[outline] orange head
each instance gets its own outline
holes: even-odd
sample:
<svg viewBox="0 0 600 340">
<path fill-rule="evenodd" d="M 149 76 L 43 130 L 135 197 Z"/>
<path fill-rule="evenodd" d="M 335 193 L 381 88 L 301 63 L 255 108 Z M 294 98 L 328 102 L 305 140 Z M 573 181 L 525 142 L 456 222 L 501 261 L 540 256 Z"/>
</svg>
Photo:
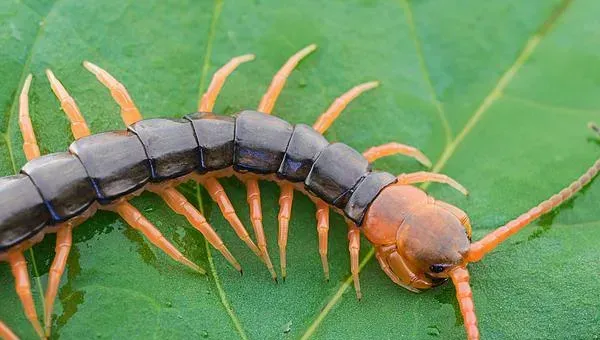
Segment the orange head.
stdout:
<svg viewBox="0 0 600 340">
<path fill-rule="evenodd" d="M 436 201 L 420 189 L 408 185 L 396 184 L 385 188 L 374 201 L 366 213 L 363 223 L 364 234 L 376 248 L 379 262 L 386 274 L 396 283 L 412 291 L 430 288 L 444 282 L 454 268 L 466 264 L 465 258 L 469 249 L 471 228 L 468 218 L 462 210 L 441 201 Z"/>
</svg>

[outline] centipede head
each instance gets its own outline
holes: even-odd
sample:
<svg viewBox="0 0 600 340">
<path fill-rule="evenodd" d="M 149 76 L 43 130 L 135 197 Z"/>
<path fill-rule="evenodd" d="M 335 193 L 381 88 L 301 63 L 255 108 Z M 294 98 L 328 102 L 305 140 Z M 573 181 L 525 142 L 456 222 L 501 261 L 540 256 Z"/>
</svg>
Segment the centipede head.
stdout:
<svg viewBox="0 0 600 340">
<path fill-rule="evenodd" d="M 466 265 L 465 257 L 470 247 L 470 227 L 466 214 L 459 209 L 446 203 L 436 201 L 420 189 L 410 186 L 396 184 L 385 188 L 373 202 L 364 219 L 363 228 L 365 235 L 376 247 L 378 259 L 382 268 L 394 282 L 412 291 L 430 288 L 444 283 L 455 268 Z"/>
</svg>

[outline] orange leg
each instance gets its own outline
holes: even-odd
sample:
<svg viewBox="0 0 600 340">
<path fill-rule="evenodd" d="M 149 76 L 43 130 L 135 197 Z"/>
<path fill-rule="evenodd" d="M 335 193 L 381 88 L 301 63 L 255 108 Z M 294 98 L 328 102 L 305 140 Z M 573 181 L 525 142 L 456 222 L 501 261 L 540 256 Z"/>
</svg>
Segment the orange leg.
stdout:
<svg viewBox="0 0 600 340">
<path fill-rule="evenodd" d="M 380 158 L 396 154 L 400 154 L 405 155 L 411 157 L 415 159 L 428 168 L 430 168 L 432 164 L 430 160 L 419 150 L 411 146 L 406 145 L 393 142 L 370 148 L 363 153 L 363 156 L 371 163 Z"/>
<path fill-rule="evenodd" d="M 223 188 L 217 180 L 213 178 L 203 179 L 199 178 L 195 179 L 206 187 L 211 197 L 218 205 L 225 218 L 234 229 L 239 238 L 242 239 L 253 252 L 262 259 L 262 255 L 260 251 L 251 239 L 247 231 L 239 219 L 228 197 Z M 216 72 L 213 76 L 212 80 L 207 90 L 202 96 L 201 100 L 198 107 L 198 111 L 203 112 L 207 112 L 212 111 L 217 97 L 224 83 L 229 75 L 241 64 L 255 59 L 253 53 L 233 58 Z"/>
<path fill-rule="evenodd" d="M 327 254 L 328 252 L 328 242 L 329 220 L 329 206 L 324 201 L 319 201 L 316 205 L 317 209 L 316 211 L 317 227 L 319 243 L 319 252 L 326 281 L 329 281 L 329 267 Z"/>
<path fill-rule="evenodd" d="M 193 226 L 201 232 L 213 246 L 215 246 L 238 271 L 241 271 L 241 267 L 203 216 L 181 195 L 176 190 L 171 188 L 167 188 L 153 191 L 165 200 L 170 207 L 178 213 L 183 214 Z M 173 245 L 169 243 L 151 223 L 132 206 L 128 203 L 120 203 L 114 209 L 133 227 L 143 232 L 150 240 L 173 258 L 178 261 L 185 264 L 193 269 L 204 273 L 205 271 L 183 256 Z M 126 125 L 130 125 L 142 119 L 141 115 L 127 91 L 125 87 L 107 72 L 99 67 L 87 61 L 83 65 L 97 77 L 100 82 L 110 89 L 112 96 L 121 108 L 121 113 L 122 119 Z"/>
<path fill-rule="evenodd" d="M 483 256 L 490 252 L 509 237 L 519 231 L 537 218 L 553 209 L 571 198 L 594 178 L 600 170 L 600 160 L 598 160 L 583 175 L 567 187 L 540 204 L 503 226 L 486 235 L 482 240 L 472 243 L 467 258 L 468 262 L 473 262 L 481 260 Z"/>
<path fill-rule="evenodd" d="M 343 110 L 350 102 L 361 94 L 378 86 L 380 82 L 376 81 L 373 81 L 361 84 L 354 87 L 336 99 L 325 112 L 320 115 L 315 123 L 314 122 L 313 128 L 320 133 L 324 133 L 338 117 Z"/>
<path fill-rule="evenodd" d="M 51 70 L 47 69 L 46 72 L 47 77 L 50 81 L 51 87 L 54 93 L 59 100 L 62 108 L 68 117 L 71 123 L 71 128 L 73 136 L 78 139 L 79 138 L 90 135 L 90 131 L 77 105 L 74 100 L 69 94 L 59 80 L 55 76 Z"/>
<path fill-rule="evenodd" d="M 71 222 L 66 222 L 64 225 L 60 226 L 57 232 L 57 237 L 55 249 L 55 255 L 49 272 L 48 281 L 45 297 L 45 332 L 46 336 L 50 336 L 51 324 L 51 319 L 54 303 L 59 287 L 61 277 L 63 274 L 66 266 L 67 260 L 72 244 L 72 230 L 73 226 Z"/>
<path fill-rule="evenodd" d="M 262 257 L 274 281 L 277 281 L 277 275 L 274 270 L 267 248 L 266 241 L 262 221 L 261 203 L 259 187 L 257 180 L 246 180 L 247 192 L 247 201 L 249 205 L 251 221 L 253 226 L 259 250 L 261 251 Z"/>
<path fill-rule="evenodd" d="M 228 197 L 223 188 L 217 180 L 213 178 L 203 179 L 199 178 L 195 179 L 206 187 L 211 197 L 218 205 L 225 218 L 233 228 L 236 233 L 259 258 L 262 258 L 261 253 L 250 237 L 247 231 L 238 217 Z M 203 112 L 207 112 L 212 111 L 217 97 L 224 83 L 229 75 L 241 64 L 255 59 L 255 55 L 251 54 L 234 57 L 214 74 L 211 82 L 207 90 L 202 96 L 201 100 L 198 107 L 198 111 Z"/>
<path fill-rule="evenodd" d="M 469 274 L 466 268 L 458 267 L 451 272 L 450 271 L 450 276 L 455 286 L 457 294 L 457 298 L 463 318 L 468 340 L 479 340 L 480 338 L 479 333 L 472 295 L 472 293 L 469 282 Z"/>
<path fill-rule="evenodd" d="M 19 338 L 15 335 L 8 326 L 1 321 L 0 322 L 0 338 L 4 339 L 5 340 L 19 340 Z"/>
<path fill-rule="evenodd" d="M 221 253 L 238 271 L 242 271 L 241 267 L 237 260 L 232 255 L 219 236 L 208 223 L 203 215 L 180 193 L 175 189 L 171 187 L 163 187 L 150 188 L 151 191 L 159 195 L 173 211 L 186 217 L 186 218 L 197 230 L 201 232 L 211 245 L 221 252 Z"/>
<path fill-rule="evenodd" d="M 206 178 L 208 179 L 197 180 L 205 186 L 210 196 L 218 205 L 224 217 L 230 224 L 240 239 L 245 242 L 248 247 L 262 260 L 262 256 L 260 251 L 250 237 L 250 236 L 237 215 L 232 204 L 227 195 L 224 189 L 216 178 Z"/>
<path fill-rule="evenodd" d="M 276 74 L 275 74 L 269 87 L 259 103 L 258 110 L 265 113 L 271 113 L 277 99 L 285 84 L 288 77 L 301 60 L 315 50 L 317 46 L 315 44 L 311 44 L 298 52 L 288 59 L 288 60 Z"/>
<path fill-rule="evenodd" d="M 11 267 L 12 273 L 15 279 L 16 291 L 23 305 L 26 316 L 34 328 L 40 338 L 44 339 L 45 337 L 42 327 L 38 319 L 37 314 L 32 296 L 28 270 L 27 267 L 26 261 L 23 255 L 20 251 L 13 251 L 8 253 L 8 261 Z"/>
<path fill-rule="evenodd" d="M 44 339 L 44 334 L 40 323 L 38 319 L 30 288 L 29 276 L 25 259 L 20 251 L 16 251 L 8 253 L 8 258 L 16 284 L 16 289 L 24 307 L 25 313 L 40 337 Z M 33 128 L 29 112 L 28 95 L 32 79 L 31 73 L 26 79 L 19 99 L 19 125 L 24 140 L 23 147 L 27 160 L 31 160 L 40 156 L 40 151 Z"/>
<path fill-rule="evenodd" d="M 131 227 L 141 232 L 147 237 L 149 241 L 162 250 L 172 258 L 177 261 L 200 273 L 205 274 L 205 270 L 200 267 L 189 260 L 166 239 L 157 228 L 140 213 L 137 209 L 127 202 L 123 202 L 118 204 L 111 208 L 107 208 L 107 210 L 112 210 L 119 214 Z"/>
<path fill-rule="evenodd" d="M 349 103 L 363 93 L 378 86 L 380 82 L 374 81 L 361 84 L 354 87 L 336 99 L 325 112 L 320 115 L 312 127 L 321 134 L 326 131 Z M 319 251 L 326 280 L 329 281 L 329 268 L 327 255 L 328 247 L 329 215 L 329 206 L 325 203 L 321 201 L 316 203 L 317 209 L 316 213 L 317 223 L 317 228 L 319 239 Z"/>
<path fill-rule="evenodd" d="M 403 184 L 409 184 L 427 182 L 435 182 L 447 184 L 459 191 L 465 195 L 468 195 L 468 191 L 460 184 L 458 182 L 447 176 L 442 174 L 427 172 L 414 172 L 416 173 L 402 174 L 398 176 L 398 183 Z"/>
<path fill-rule="evenodd" d="M 288 78 L 291 72 L 301 60 L 316 49 L 316 45 L 312 44 L 299 51 L 289 59 L 275 75 L 266 93 L 264 94 L 258 107 L 258 111 L 268 114 L 270 114 L 280 93 Z M 250 206 L 251 218 L 255 232 L 259 248 L 262 252 L 263 258 L 274 280 L 276 280 L 276 274 L 274 270 L 267 250 L 262 223 L 262 212 L 260 200 L 260 192 L 257 179 L 247 179 L 246 183 L 248 195 L 247 199 Z M 280 226 L 280 230 L 285 227 Z"/>
<path fill-rule="evenodd" d="M 31 74 L 29 74 L 26 79 L 19 98 L 19 124 L 22 134 L 24 142 L 23 145 L 23 149 L 27 159 L 30 160 L 34 159 L 40 156 L 40 152 L 35 135 L 29 113 L 28 95 L 32 78 Z"/>
<path fill-rule="evenodd" d="M 238 262 L 229 251 L 213 228 L 209 225 L 204 217 L 187 199 L 174 188 L 156 187 L 152 191 L 159 195 L 174 211 L 185 216 L 190 223 L 205 236 L 209 243 L 219 250 L 223 255 L 237 270 L 241 272 L 241 267 Z M 126 125 L 130 125 L 142 119 L 141 114 L 130 97 L 125 87 L 107 72 L 94 64 L 84 61 L 84 65 L 90 72 L 94 73 L 103 84 L 110 89 L 113 97 L 121 107 L 121 111 L 122 119 Z M 224 79 L 228 74 L 232 72 L 239 63 L 243 62 L 244 57 L 240 57 L 242 61 L 236 59 L 237 65 L 230 66 L 231 70 L 225 70 L 221 76 L 223 78 L 220 84 L 211 84 L 211 89 L 213 92 L 208 93 L 208 98 L 212 98 L 210 103 L 211 107 Z"/>
<path fill-rule="evenodd" d="M 206 187 L 211 197 L 218 205 L 225 218 L 233 228 L 240 239 L 242 239 L 253 252 L 262 259 L 261 253 L 250 237 L 247 231 L 239 219 L 228 197 L 223 188 L 217 180 L 213 178 L 203 179 L 198 177 L 196 180 Z M 203 112 L 207 112 L 212 111 L 217 97 L 224 83 L 229 75 L 241 64 L 255 59 L 253 53 L 233 58 L 216 72 L 213 76 L 212 80 L 207 90 L 202 96 L 201 100 L 198 107 L 198 111 Z"/>
<path fill-rule="evenodd" d="M 351 262 L 351 271 L 353 279 L 355 289 L 358 301 L 362 298 L 359 277 L 359 262 L 360 240 L 360 230 L 352 223 L 348 223 L 348 227 L 349 229 L 348 233 L 349 245 L 349 250 Z"/>
<path fill-rule="evenodd" d="M 254 60 L 255 56 L 252 54 L 248 54 L 233 58 L 215 73 L 207 90 L 202 96 L 198 108 L 198 112 L 210 112 L 213 108 L 217 97 L 223 85 L 227 78 L 240 64 Z"/>
<path fill-rule="evenodd" d="M 206 271 L 193 263 L 182 254 L 168 241 L 164 237 L 156 227 L 141 214 L 137 209 L 127 202 L 123 202 L 103 209 L 117 212 L 130 226 L 140 231 L 154 244 L 174 259 L 199 272 L 204 273 Z M 131 124 L 138 120 L 133 121 L 135 117 L 141 117 L 123 86 L 119 83 L 111 76 L 103 70 L 92 64 L 86 62 L 85 65 L 91 72 L 95 73 L 101 82 L 111 89 L 113 96 L 122 108 L 122 114 L 123 120 Z M 85 120 L 77 108 L 73 100 L 73 105 L 66 106 L 70 111 L 65 110 L 67 117 L 71 123 L 72 130 L 75 138 L 80 138 L 89 135 L 90 131 Z M 54 76 L 50 70 L 47 74 L 55 93 L 59 99 L 70 97 L 66 90 Z"/>
<path fill-rule="evenodd" d="M 283 184 L 280 186 L 281 190 L 279 201 L 280 208 L 278 216 L 279 227 L 278 244 L 280 252 L 280 260 L 281 274 L 284 281 L 285 281 L 287 275 L 286 268 L 286 250 L 288 239 L 289 224 L 291 217 L 291 213 L 294 190 L 293 186 L 289 184 Z"/>
<path fill-rule="evenodd" d="M 83 64 L 85 68 L 95 75 L 100 82 L 110 90 L 112 96 L 121 108 L 121 114 L 122 118 L 127 125 L 130 125 L 142 119 L 142 117 L 138 109 L 135 105 L 128 92 L 125 87 L 106 71 L 94 64 L 86 61 Z"/>
</svg>

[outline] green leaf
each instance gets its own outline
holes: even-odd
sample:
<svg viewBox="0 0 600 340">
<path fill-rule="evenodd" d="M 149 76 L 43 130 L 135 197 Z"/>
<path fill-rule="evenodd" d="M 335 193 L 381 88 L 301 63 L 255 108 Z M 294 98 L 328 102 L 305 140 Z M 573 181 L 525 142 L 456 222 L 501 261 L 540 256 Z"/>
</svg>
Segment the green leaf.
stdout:
<svg viewBox="0 0 600 340">
<path fill-rule="evenodd" d="M 454 177 L 472 191 L 467 199 L 438 184 L 427 188 L 433 196 L 464 208 L 472 218 L 476 240 L 566 186 L 592 164 L 599 152 L 599 143 L 586 128 L 587 121 L 599 120 L 600 94 L 600 3 L 592 0 L 500 1 L 353 0 L 287 2 L 270 0 L 163 2 L 5 0 L 0 3 L 0 103 L 4 113 L 0 118 L 0 175 L 12 175 L 25 163 L 17 121 L 18 93 L 28 72 L 35 76 L 30 96 L 33 124 L 43 153 L 64 151 L 73 139 L 68 124 L 43 74 L 50 67 L 71 93 L 95 132 L 123 128 L 117 107 L 106 89 L 80 65 L 84 59 L 97 63 L 125 84 L 145 117 L 178 117 L 193 111 L 213 72 L 234 56 L 255 52 L 257 61 L 241 66 L 226 84 L 214 110 L 223 114 L 256 107 L 273 74 L 291 54 L 312 42 L 320 46 L 292 74 L 276 106 L 275 114 L 294 123 L 312 123 L 334 98 L 358 83 L 379 79 L 383 85 L 353 102 L 325 135 L 332 141 L 343 141 L 360 150 L 392 140 L 417 146 L 434 160 L 436 170 Z M 314 208 L 306 197 L 296 194 L 288 248 L 288 280 L 276 286 L 263 265 L 239 240 L 204 192 L 188 183 L 181 188 L 194 204 L 201 204 L 208 219 L 244 267 L 243 278 L 181 217 L 168 210 L 158 197 L 147 192 L 132 201 L 189 258 L 209 270 L 203 277 L 172 261 L 111 213 L 101 212 L 74 230 L 74 244 L 54 309 L 52 338 L 191 338 L 236 339 L 355 338 L 460 339 L 466 337 L 451 283 L 417 295 L 395 286 L 378 267 L 366 239 L 362 243 L 362 301 L 356 301 L 349 276 L 345 223 L 340 217 L 332 217 L 329 250 L 332 277 L 329 283 L 324 282 L 317 249 Z M 471 265 L 472 286 L 483 339 L 596 338 L 600 333 L 600 209 L 600 185 L 593 183 L 569 202 L 515 236 L 479 263 Z M 36 336 L 21 310 L 8 265 L 0 265 L 0 318 L 25 339 Z M 54 251 L 54 235 L 50 235 L 26 253 L 40 317 L 42 297 Z M 277 266 L 277 187 L 270 182 L 261 184 L 265 225 L 271 256 Z M 232 179 L 222 181 L 245 225 L 250 229 L 243 185 Z M 395 173 L 421 170 L 414 161 L 392 156 L 376 163 L 376 167 Z"/>
</svg>

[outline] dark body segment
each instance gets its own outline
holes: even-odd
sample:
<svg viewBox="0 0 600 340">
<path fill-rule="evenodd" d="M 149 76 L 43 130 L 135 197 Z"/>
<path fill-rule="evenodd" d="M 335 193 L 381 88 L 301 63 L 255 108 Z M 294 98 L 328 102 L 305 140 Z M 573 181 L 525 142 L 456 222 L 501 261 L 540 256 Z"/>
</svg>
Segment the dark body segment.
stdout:
<svg viewBox="0 0 600 340">
<path fill-rule="evenodd" d="M 286 151 L 287 146 L 293 131 L 293 127 L 287 122 L 279 118 L 262 113 L 253 111 L 242 111 L 236 118 L 234 161 L 234 170 L 242 172 L 247 171 L 262 174 L 272 174 L 277 172 L 280 167 Z"/>
<path fill-rule="evenodd" d="M 216 115 L 212 113 L 196 113 L 184 117 L 191 122 L 200 151 L 201 164 L 197 171 L 203 172 L 219 170 L 233 165 L 234 143 L 235 119 L 229 116 Z"/>
<path fill-rule="evenodd" d="M 96 200 L 96 195 L 90 180 L 85 169 L 77 157 L 67 152 L 45 155 L 28 162 L 22 169 L 21 172 L 29 176 L 35 186 L 36 186 L 45 202 L 51 215 L 55 222 L 64 221 L 81 213 L 91 205 Z"/>
<path fill-rule="evenodd" d="M 294 128 L 291 138 L 287 146 L 283 160 L 277 172 L 278 177 L 293 182 L 301 182 L 306 179 L 315 161 L 319 155 L 330 143 L 319 133 L 307 125 L 303 124 L 297 124 Z"/>
<path fill-rule="evenodd" d="M 0 178 L 0 252 L 5 250 L 33 236 L 43 228 L 48 223 L 52 221 L 50 214 L 44 203 L 44 202 L 37 189 L 29 177 L 23 174 Z"/>
<path fill-rule="evenodd" d="M 368 174 L 356 187 L 349 199 L 344 209 L 344 214 L 358 225 L 361 225 L 367 209 L 381 191 L 382 190 L 389 185 L 395 183 L 397 180 L 395 176 L 386 172 L 373 171 Z"/>
<path fill-rule="evenodd" d="M 152 181 L 159 181 L 179 177 L 187 174 L 197 169 L 200 165 L 200 156 L 198 144 L 190 121 L 181 119 L 148 119 L 137 122 L 132 125 L 128 128 L 138 136 L 144 147 L 150 163 L 152 171 Z"/>
<path fill-rule="evenodd" d="M 325 201 L 341 209 L 344 209 L 356 185 L 367 175 L 370 170 L 369 162 L 358 152 L 345 144 L 341 143 L 333 143 L 326 147 L 321 153 L 315 162 L 308 176 L 305 181 L 305 185 L 309 191 L 316 195 Z"/>
<path fill-rule="evenodd" d="M 26 164 L 18 176 L 0 178 L 0 252 L 31 237 L 46 225 L 61 222 L 80 214 L 97 199 L 100 204 L 107 204 L 142 187 L 150 180 L 157 182 L 183 176 L 195 170 L 202 173 L 233 167 L 235 171 L 265 174 L 276 174 L 282 181 L 303 182 L 309 192 L 344 211 L 348 218 L 360 225 L 366 210 L 382 189 L 396 180 L 388 173 L 371 172 L 369 162 L 359 153 L 343 143 L 329 144 L 325 138 L 309 126 L 300 124 L 295 127 L 276 117 L 253 111 L 244 111 L 234 117 L 203 113 L 188 115 L 183 120 L 163 119 L 143 120 L 132 125 L 129 131 L 117 131 L 101 133 L 82 138 L 72 143 L 69 149 L 71 153 L 57 153 L 41 157 Z"/>
<path fill-rule="evenodd" d="M 103 204 L 139 189 L 147 183 L 151 175 L 150 167 L 144 147 L 136 135 L 128 131 L 112 131 L 93 135 L 79 139 L 71 144 L 70 151 L 80 159 L 93 183 L 99 202 Z"/>
</svg>

